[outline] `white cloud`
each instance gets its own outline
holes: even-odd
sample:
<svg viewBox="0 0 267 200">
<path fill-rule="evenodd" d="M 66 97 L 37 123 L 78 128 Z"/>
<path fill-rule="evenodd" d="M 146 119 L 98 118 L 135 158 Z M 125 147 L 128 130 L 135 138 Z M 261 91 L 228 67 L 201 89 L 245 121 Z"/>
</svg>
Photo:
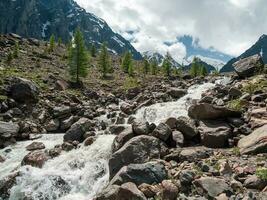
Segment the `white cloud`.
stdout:
<svg viewBox="0 0 267 200">
<path fill-rule="evenodd" d="M 186 52 L 184 45 L 179 43 L 175 43 L 169 47 L 163 42 L 175 42 L 177 36 L 182 36 L 186 34 L 191 35 L 195 38 L 199 38 L 199 45 L 204 48 L 212 47 L 222 52 L 235 56 L 241 53 L 255 42 L 262 34 L 267 32 L 267 22 L 266 18 L 267 8 L 267 0 L 164 0 L 104 0 L 75 0 L 81 5 L 89 11 L 104 19 L 116 32 L 120 33 L 126 38 L 131 40 L 133 45 L 140 51 L 154 50 L 163 53 L 170 52 L 178 60 L 185 56 Z M 130 35 L 125 32 L 130 30 L 135 31 L 135 35 Z"/>
</svg>

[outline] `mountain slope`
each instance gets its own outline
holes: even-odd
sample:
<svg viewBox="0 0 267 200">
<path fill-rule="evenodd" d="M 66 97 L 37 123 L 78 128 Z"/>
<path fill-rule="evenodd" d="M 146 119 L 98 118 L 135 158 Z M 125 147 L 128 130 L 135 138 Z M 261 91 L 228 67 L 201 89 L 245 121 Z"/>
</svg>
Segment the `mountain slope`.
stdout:
<svg viewBox="0 0 267 200">
<path fill-rule="evenodd" d="M 136 51 L 129 41 L 126 40 L 118 34 L 113 32 L 106 22 L 90 13 L 88 13 L 75 2 L 72 0 L 11 0 L 6 1 L 0 0 L 0 33 L 8 33 L 13 32 L 25 37 L 33 37 L 39 39 L 43 39 L 47 40 L 53 33 L 57 38 L 61 37 L 64 42 L 68 41 L 72 38 L 74 30 L 79 27 L 83 33 L 87 44 L 95 43 L 96 46 L 100 46 L 100 43 L 107 42 L 110 50 L 114 53 L 121 54 L 128 50 L 131 51 L 135 59 L 141 59 L 142 57 L 140 53 Z"/>
<path fill-rule="evenodd" d="M 196 63 L 200 65 L 205 67 L 209 73 L 216 70 L 215 67 L 209 64 L 202 60 L 198 57 L 196 57 L 197 59 Z M 190 63 L 190 64 L 185 66 L 185 70 L 188 71 L 191 69 L 192 65 L 192 63 Z"/>
<path fill-rule="evenodd" d="M 262 35 L 256 43 L 250 48 L 238 57 L 231 60 L 222 68 L 220 72 L 229 72 L 234 71 L 234 69 L 233 64 L 237 61 L 241 59 L 246 58 L 253 55 L 257 54 L 261 55 L 265 64 L 267 64 L 267 35 Z"/>
<path fill-rule="evenodd" d="M 207 63 L 207 64 L 212 66 L 216 69 L 220 70 L 226 63 L 221 60 L 211 58 L 202 56 L 201 55 L 197 55 L 195 56 L 191 56 L 186 60 L 189 60 L 191 64 L 192 60 L 193 62 L 194 57 L 196 57 L 200 59 L 204 62 Z"/>
</svg>

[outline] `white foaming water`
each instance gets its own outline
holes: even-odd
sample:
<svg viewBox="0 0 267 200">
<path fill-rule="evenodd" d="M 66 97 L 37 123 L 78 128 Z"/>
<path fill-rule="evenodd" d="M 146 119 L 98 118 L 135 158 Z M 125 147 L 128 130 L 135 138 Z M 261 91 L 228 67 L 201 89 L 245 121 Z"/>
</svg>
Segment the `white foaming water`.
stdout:
<svg viewBox="0 0 267 200">
<path fill-rule="evenodd" d="M 1 150 L 0 151 L 0 155 L 4 156 L 6 162 L 0 163 L 0 180 L 8 175 L 13 171 L 20 167 L 21 161 L 23 160 L 24 156 L 28 154 L 30 152 L 26 150 L 26 146 L 27 146 L 33 142 L 40 142 L 44 143 L 44 144 L 47 149 L 52 148 L 56 145 L 62 143 L 63 139 L 63 134 L 43 134 L 42 137 L 38 139 L 33 141 L 31 140 L 19 142 L 13 145 L 7 147 Z"/>
<path fill-rule="evenodd" d="M 52 200 L 56 199 L 65 200 L 71 200 L 75 199 L 84 200 L 88 200 L 92 198 L 108 184 L 109 177 L 108 164 L 108 159 L 111 153 L 111 147 L 115 136 L 111 135 L 99 135 L 95 142 L 90 146 L 87 147 L 83 146 L 75 150 L 61 154 L 60 156 L 46 162 L 42 169 L 36 168 L 29 166 L 25 166 L 20 169 L 22 176 L 17 178 L 17 183 L 11 190 L 10 200 L 22 199 L 26 196 L 34 200 Z"/>
<path fill-rule="evenodd" d="M 188 90 L 188 94 L 187 94 L 178 100 L 174 102 L 157 103 L 147 107 L 144 107 L 138 110 L 135 116 L 138 120 L 142 120 L 147 121 L 150 123 L 154 123 L 157 125 L 167 119 L 167 118 L 174 117 L 176 118 L 180 116 L 188 116 L 188 108 L 192 102 L 193 100 L 197 100 L 201 98 L 202 93 L 203 93 L 209 89 L 213 88 L 216 84 L 208 83 L 203 83 L 205 84 L 191 86 Z"/>
</svg>

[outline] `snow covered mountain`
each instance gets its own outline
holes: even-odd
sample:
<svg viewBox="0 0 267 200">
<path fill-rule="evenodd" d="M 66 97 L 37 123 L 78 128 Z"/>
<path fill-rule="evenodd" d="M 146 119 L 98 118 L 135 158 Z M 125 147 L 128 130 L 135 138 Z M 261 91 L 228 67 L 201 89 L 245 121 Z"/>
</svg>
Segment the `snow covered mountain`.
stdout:
<svg viewBox="0 0 267 200">
<path fill-rule="evenodd" d="M 143 57 L 146 57 L 149 61 L 153 61 L 153 60 L 157 62 L 160 65 L 162 65 L 165 58 L 166 57 L 161 54 L 157 52 L 149 51 L 147 51 L 143 53 Z M 173 66 L 177 67 L 177 68 L 181 66 L 182 65 L 177 62 L 171 57 L 171 60 L 170 61 Z"/>
<path fill-rule="evenodd" d="M 221 60 L 216 59 L 203 56 L 199 55 L 195 55 L 197 56 L 190 56 L 187 60 L 191 63 L 193 61 L 194 57 L 197 57 L 198 58 L 209 65 L 213 66 L 216 69 L 220 70 L 226 63 Z"/>
<path fill-rule="evenodd" d="M 87 44 L 88 45 L 93 43 L 97 46 L 100 46 L 104 42 L 108 42 L 108 47 L 114 54 L 121 54 L 127 51 L 131 51 L 135 59 L 141 59 L 142 57 L 140 53 L 126 40 L 120 35 L 113 32 L 106 22 L 92 14 L 87 12 L 82 8 L 73 0 L 0 0 L 0 33 L 6 34 L 7 33 L 16 33 L 24 37 L 30 37 L 47 40 L 53 33 L 57 38 L 61 37 L 64 42 L 68 42 L 72 38 L 74 31 L 78 26 L 83 33 Z"/>
</svg>

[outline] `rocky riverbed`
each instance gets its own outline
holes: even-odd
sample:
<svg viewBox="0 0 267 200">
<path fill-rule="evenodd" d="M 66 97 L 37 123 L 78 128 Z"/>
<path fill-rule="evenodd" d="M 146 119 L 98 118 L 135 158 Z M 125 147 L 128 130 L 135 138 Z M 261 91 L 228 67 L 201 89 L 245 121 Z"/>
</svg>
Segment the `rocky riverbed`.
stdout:
<svg viewBox="0 0 267 200">
<path fill-rule="evenodd" d="M 79 94 L 63 92 L 67 82 L 51 77 L 46 80 L 51 88 L 44 90 L 34 80 L 15 76 L 6 76 L 1 91 L 4 95 L 0 101 L 0 199 L 45 200 L 59 199 L 132 200 L 161 199 L 165 200 L 186 199 L 215 199 L 220 200 L 267 199 L 267 182 L 266 178 L 267 158 L 267 91 L 266 74 L 253 74 L 250 68 L 256 67 L 259 58 L 254 56 L 248 60 L 237 62 L 239 75 L 223 76 L 213 76 L 191 79 L 185 78 L 156 81 L 143 87 L 131 87 L 125 93 L 113 92 L 105 92 L 89 89 L 85 86 Z"/>
</svg>

